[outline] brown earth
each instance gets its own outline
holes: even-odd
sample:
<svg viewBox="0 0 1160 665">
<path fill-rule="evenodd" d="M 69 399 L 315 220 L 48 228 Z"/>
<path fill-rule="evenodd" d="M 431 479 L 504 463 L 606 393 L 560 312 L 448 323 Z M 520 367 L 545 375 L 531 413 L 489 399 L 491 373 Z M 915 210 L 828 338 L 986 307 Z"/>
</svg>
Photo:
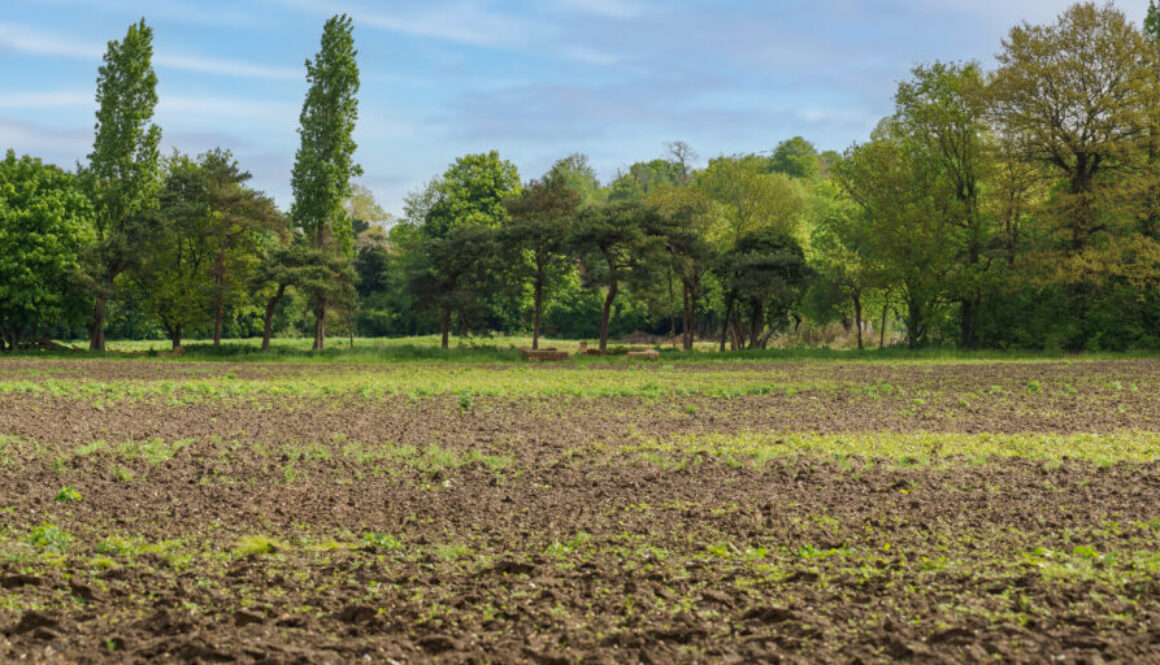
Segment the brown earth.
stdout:
<svg viewBox="0 0 1160 665">
<path fill-rule="evenodd" d="M 896 367 L 812 363 L 769 371 L 841 383 L 837 388 L 731 398 L 477 399 L 463 412 L 454 397 L 386 400 L 265 398 L 256 403 L 227 399 L 183 406 L 128 402 L 96 408 L 85 401 L 36 395 L 0 394 L 0 434 L 20 437 L 0 450 L 0 660 L 33 662 L 446 663 L 897 662 L 1160 662 L 1160 463 L 1102 466 L 1073 461 L 1054 464 L 1017 459 L 974 465 L 954 458 L 915 468 L 856 458 L 844 463 L 788 456 L 758 468 L 672 452 L 658 460 L 598 455 L 594 443 L 614 449 L 644 436 L 757 430 L 843 432 L 901 431 L 1096 432 L 1160 429 L 1156 361 Z M 50 366 L 53 378 L 163 380 L 186 370 L 219 376 L 272 371 L 298 377 L 316 367 L 23 360 L 0 364 L 0 381 Z M 118 441 L 191 440 L 174 451 L 119 447 Z M 244 536 L 269 536 L 267 551 L 244 554 L 237 541 Z M 851 389 L 885 382 L 904 388 L 900 396 Z M 53 500 L 65 485 L 84 496 L 74 503 Z M 1018 390 L 1032 381 L 1079 392 Z M 73 537 L 64 544 L 43 531 L 48 523 Z M 984 397 L 992 384 L 1008 387 L 1002 399 Z M 85 453 L 76 448 L 100 440 L 111 444 Z M 1101 389 L 1114 379 L 1137 391 Z M 710 365 L 679 367 L 690 372 L 719 371 Z"/>
</svg>

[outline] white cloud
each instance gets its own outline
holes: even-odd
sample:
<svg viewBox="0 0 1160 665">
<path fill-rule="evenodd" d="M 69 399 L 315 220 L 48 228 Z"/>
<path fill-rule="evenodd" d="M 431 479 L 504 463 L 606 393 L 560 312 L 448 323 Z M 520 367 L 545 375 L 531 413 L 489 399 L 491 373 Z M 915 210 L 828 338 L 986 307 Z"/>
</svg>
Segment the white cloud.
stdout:
<svg viewBox="0 0 1160 665">
<path fill-rule="evenodd" d="M 26 27 L 0 23 L 0 48 L 7 48 L 21 53 L 89 60 L 101 60 L 105 51 L 105 47 L 59 36 L 41 33 Z M 161 49 L 155 53 L 153 61 L 156 67 L 248 78 L 285 79 L 303 78 L 303 72 L 294 68 L 270 67 L 234 60 L 170 53 Z"/>
<path fill-rule="evenodd" d="M 544 28 L 528 20 L 482 9 L 476 3 L 464 2 L 425 3 L 419 10 L 392 6 L 390 11 L 382 11 L 372 6 L 348 5 L 344 7 L 356 24 L 412 36 L 425 37 L 472 46 L 517 46 L 525 44 L 529 35 L 542 32 Z M 320 0 L 272 0 L 278 4 L 321 15 L 331 15 L 334 11 L 333 4 Z"/>
<path fill-rule="evenodd" d="M 0 24 L 0 46 L 23 53 L 39 55 L 57 56 L 80 59 L 101 59 L 104 50 L 102 47 L 48 35 L 23 27 Z"/>
<path fill-rule="evenodd" d="M 559 50 L 559 53 L 568 59 L 585 64 L 600 66 L 611 66 L 621 63 L 621 58 L 616 54 L 606 51 L 584 47 L 564 47 Z"/>
<path fill-rule="evenodd" d="M 248 78 L 281 79 L 291 80 L 304 78 L 306 70 L 297 68 L 269 67 L 239 61 L 193 56 L 162 53 L 155 55 L 154 62 L 157 66 L 183 70 Z"/>
<path fill-rule="evenodd" d="M 0 97 L 0 108 L 7 109 L 53 108 L 87 106 L 96 106 L 94 94 L 91 90 L 80 91 L 60 90 L 58 91 L 23 92 L 6 92 L 4 96 Z"/>
<path fill-rule="evenodd" d="M 618 19 L 629 19 L 637 17 L 643 14 L 646 8 L 640 3 L 622 0 L 558 0 L 559 6 L 565 10 L 607 18 Z"/>
<path fill-rule="evenodd" d="M 275 125 L 286 123 L 297 124 L 300 106 L 289 102 L 258 100 L 230 97 L 195 96 L 172 96 L 166 95 L 160 97 L 156 111 L 158 115 L 171 114 L 186 117 L 207 117 L 249 119 Z"/>
<path fill-rule="evenodd" d="M 92 132 L 81 130 L 61 130 L 0 118 L 0 145 L 11 147 L 19 153 L 26 153 L 41 157 L 50 162 L 55 163 L 65 168 L 71 168 L 74 160 L 83 158 L 92 147 Z"/>
<path fill-rule="evenodd" d="M 248 119 L 266 122 L 297 122 L 300 106 L 295 103 L 271 100 L 248 99 L 239 97 L 171 95 L 164 94 L 159 96 L 156 114 L 183 115 L 187 117 L 207 117 Z M 9 92 L 0 97 L 0 109 L 42 109 L 92 106 L 95 110 L 96 104 L 93 92 L 88 90 L 58 90 L 54 91 L 39 91 Z"/>
</svg>

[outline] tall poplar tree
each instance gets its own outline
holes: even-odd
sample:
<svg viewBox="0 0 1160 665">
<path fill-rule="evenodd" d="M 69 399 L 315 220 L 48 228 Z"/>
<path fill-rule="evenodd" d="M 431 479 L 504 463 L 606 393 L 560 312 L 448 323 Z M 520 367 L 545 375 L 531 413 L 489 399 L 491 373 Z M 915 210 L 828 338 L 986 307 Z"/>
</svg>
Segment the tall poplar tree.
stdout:
<svg viewBox="0 0 1160 665">
<path fill-rule="evenodd" d="M 105 350 L 104 328 L 106 305 L 117 277 L 132 265 L 138 244 L 146 235 L 138 222 L 140 215 L 156 205 L 160 182 L 158 162 L 161 131 L 151 120 L 158 100 L 156 92 L 157 77 L 152 67 L 152 30 L 142 20 L 130 26 L 124 41 L 110 41 L 98 74 L 96 100 L 98 104 L 95 141 L 86 176 L 95 210 L 97 241 L 90 259 L 89 283 L 95 294 L 95 304 L 90 345 L 90 350 Z"/>
<path fill-rule="evenodd" d="M 362 169 L 352 158 L 357 146 L 352 136 L 358 114 L 359 73 L 356 61 L 351 19 L 345 15 L 331 17 L 325 24 L 320 50 L 313 61 L 306 60 L 307 80 L 310 85 L 300 116 L 299 133 L 301 140 L 292 174 L 293 201 L 291 217 L 313 249 L 350 258 L 353 248 L 353 233 L 351 221 L 342 204 L 351 192 L 350 177 L 361 175 Z M 311 294 L 315 310 L 315 336 L 313 349 L 324 349 L 328 303 L 336 298 L 332 289 L 318 288 Z"/>
</svg>

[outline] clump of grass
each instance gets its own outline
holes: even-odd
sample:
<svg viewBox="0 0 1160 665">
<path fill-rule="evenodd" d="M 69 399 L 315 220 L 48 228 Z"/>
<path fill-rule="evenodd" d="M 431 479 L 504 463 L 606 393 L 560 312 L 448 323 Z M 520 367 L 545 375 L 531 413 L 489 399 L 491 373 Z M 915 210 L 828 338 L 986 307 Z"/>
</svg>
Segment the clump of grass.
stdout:
<svg viewBox="0 0 1160 665">
<path fill-rule="evenodd" d="M 235 543 L 233 550 L 233 554 L 240 557 L 275 553 L 276 552 L 289 549 L 288 545 L 270 537 L 258 535 L 247 535 L 239 538 Z"/>
<path fill-rule="evenodd" d="M 33 529 L 25 539 L 28 544 L 42 551 L 50 551 L 64 554 L 73 540 L 72 536 L 55 525 L 45 523 Z"/>
<path fill-rule="evenodd" d="M 70 502 L 77 502 L 82 500 L 82 494 L 72 485 L 68 485 L 61 489 L 54 497 L 54 501 L 63 503 Z"/>
<path fill-rule="evenodd" d="M 123 466 L 117 465 L 112 468 L 112 474 L 114 482 L 123 483 L 130 483 L 135 479 L 135 475 L 133 471 Z"/>
<path fill-rule="evenodd" d="M 467 545 L 460 543 L 451 543 L 440 546 L 435 549 L 434 554 L 438 557 L 445 560 L 452 560 L 471 555 L 473 552 Z"/>
<path fill-rule="evenodd" d="M 458 404 L 461 413 L 466 412 L 472 409 L 474 404 L 474 393 L 469 389 L 465 389 L 460 392 Z"/>
<path fill-rule="evenodd" d="M 388 551 L 401 549 L 403 545 L 398 539 L 391 535 L 379 532 L 371 532 L 363 535 L 362 540 L 372 549 Z"/>
<path fill-rule="evenodd" d="M 99 554 L 125 556 L 135 554 L 141 550 L 144 542 L 139 539 L 131 539 L 119 536 L 110 536 L 97 543 L 94 550 Z"/>
</svg>

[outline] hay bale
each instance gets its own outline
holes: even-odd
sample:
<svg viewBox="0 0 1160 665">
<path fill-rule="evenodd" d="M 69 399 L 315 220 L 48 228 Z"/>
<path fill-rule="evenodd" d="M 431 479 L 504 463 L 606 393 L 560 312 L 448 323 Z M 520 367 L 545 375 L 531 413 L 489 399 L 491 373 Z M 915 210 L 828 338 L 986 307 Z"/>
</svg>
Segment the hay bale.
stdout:
<svg viewBox="0 0 1160 665">
<path fill-rule="evenodd" d="M 630 351 L 626 354 L 629 360 L 636 360 L 655 361 L 660 359 L 660 352 L 654 349 L 648 349 L 644 350 Z"/>
</svg>

